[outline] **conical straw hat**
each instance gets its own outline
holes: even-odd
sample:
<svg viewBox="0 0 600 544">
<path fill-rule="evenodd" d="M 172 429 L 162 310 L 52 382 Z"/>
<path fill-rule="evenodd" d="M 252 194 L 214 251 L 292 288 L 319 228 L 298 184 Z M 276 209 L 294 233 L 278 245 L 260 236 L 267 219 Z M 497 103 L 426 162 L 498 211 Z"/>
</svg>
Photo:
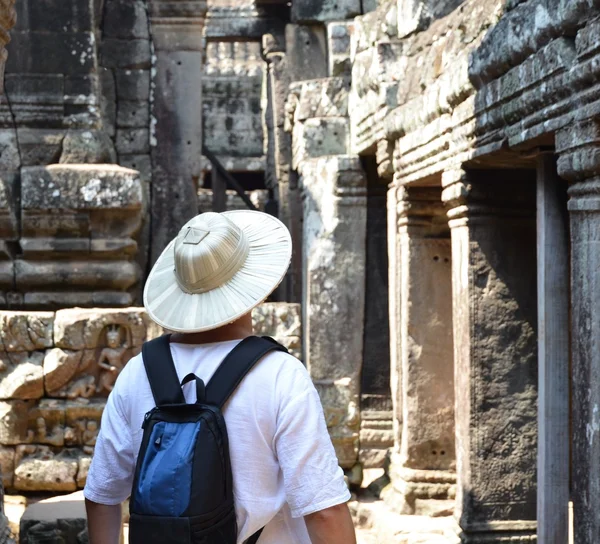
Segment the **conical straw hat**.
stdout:
<svg viewBox="0 0 600 544">
<path fill-rule="evenodd" d="M 178 332 L 199 332 L 216 328 L 238 319 L 267 298 L 281 282 L 289 266 L 292 248 L 289 231 L 279 220 L 265 213 L 244 210 L 219 213 L 209 212 L 198 215 L 187 223 L 163 252 L 152 269 L 144 290 L 144 305 L 151 318 L 165 329 Z"/>
</svg>

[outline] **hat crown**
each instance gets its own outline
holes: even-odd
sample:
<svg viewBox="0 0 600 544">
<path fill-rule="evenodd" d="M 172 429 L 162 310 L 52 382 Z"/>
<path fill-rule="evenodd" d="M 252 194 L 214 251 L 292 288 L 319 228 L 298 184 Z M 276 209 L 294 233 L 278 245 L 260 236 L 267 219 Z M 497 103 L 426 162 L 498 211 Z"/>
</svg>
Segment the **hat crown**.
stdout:
<svg viewBox="0 0 600 544">
<path fill-rule="evenodd" d="M 243 231 L 232 221 L 223 215 L 212 212 L 207 212 L 192 219 L 181 229 L 175 241 L 174 250 L 175 275 L 180 288 L 184 291 L 191 294 L 207 292 L 222 285 L 231 279 L 242 267 L 248 254 L 248 241 Z"/>
</svg>

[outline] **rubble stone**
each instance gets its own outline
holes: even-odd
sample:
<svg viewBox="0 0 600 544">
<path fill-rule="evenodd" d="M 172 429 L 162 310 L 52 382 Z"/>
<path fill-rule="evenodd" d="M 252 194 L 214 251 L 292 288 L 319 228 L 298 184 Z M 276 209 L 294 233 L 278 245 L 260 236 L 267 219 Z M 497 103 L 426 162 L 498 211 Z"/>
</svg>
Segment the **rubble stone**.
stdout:
<svg viewBox="0 0 600 544">
<path fill-rule="evenodd" d="M 56 492 L 73 491 L 77 489 L 76 479 L 78 468 L 78 460 L 67 449 L 55 455 L 48 446 L 35 446 L 17 446 L 15 459 L 14 488 L 20 491 L 52 491 Z"/>
</svg>

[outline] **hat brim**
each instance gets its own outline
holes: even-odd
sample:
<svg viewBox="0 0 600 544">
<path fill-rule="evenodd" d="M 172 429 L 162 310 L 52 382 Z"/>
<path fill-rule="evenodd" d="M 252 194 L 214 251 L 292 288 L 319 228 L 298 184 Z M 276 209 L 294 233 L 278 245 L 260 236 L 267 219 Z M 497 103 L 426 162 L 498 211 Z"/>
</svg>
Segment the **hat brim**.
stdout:
<svg viewBox="0 0 600 544">
<path fill-rule="evenodd" d="M 174 240 L 170 243 L 157 260 L 149 276 L 144 289 L 144 305 L 151 319 L 167 330 L 184 333 L 200 332 L 214 329 L 232 322 L 243 316 L 267 298 L 280 284 L 288 269 L 291 260 L 292 246 L 289 230 L 278 219 L 265 213 L 247 210 L 238 210 L 222 213 L 243 230 L 249 241 L 249 250 L 247 258 L 240 270 L 228 281 L 219 287 L 201 294 L 188 294 L 181 290 L 175 277 Z"/>
</svg>

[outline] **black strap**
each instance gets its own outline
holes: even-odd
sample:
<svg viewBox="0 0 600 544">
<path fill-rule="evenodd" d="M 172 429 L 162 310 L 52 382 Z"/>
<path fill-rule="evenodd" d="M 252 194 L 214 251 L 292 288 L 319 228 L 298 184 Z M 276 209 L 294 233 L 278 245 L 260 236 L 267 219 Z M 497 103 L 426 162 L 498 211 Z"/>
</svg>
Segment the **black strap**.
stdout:
<svg viewBox="0 0 600 544">
<path fill-rule="evenodd" d="M 243 340 L 231 351 L 218 368 L 206 388 L 205 394 L 206 402 L 222 407 L 241 382 L 245 376 L 258 361 L 269 352 L 274 351 L 287 352 L 287 349 L 269 337 L 261 337 L 251 336 Z M 143 361 L 156 405 L 181 404 L 186 403 L 181 386 L 195 378 L 197 382 L 197 397 L 201 399 L 200 385 L 195 375 L 187 375 L 181 384 L 177 375 L 170 348 L 170 335 L 164 335 L 143 344 L 142 349 Z"/>
<path fill-rule="evenodd" d="M 207 403 L 215 405 L 221 409 L 246 375 L 261 358 L 271 351 L 280 351 L 287 352 L 287 349 L 271 338 L 251 336 L 241 341 L 228 355 L 219 366 L 206 388 L 206 395 Z"/>
<path fill-rule="evenodd" d="M 264 528 L 262 528 L 254 534 L 248 539 L 246 540 L 245 544 L 256 544 L 258 541 L 262 533 Z"/>
<path fill-rule="evenodd" d="M 181 385 L 182 387 L 191 381 L 196 381 L 196 404 L 202 404 L 206 403 L 206 389 L 204 381 L 191 372 L 182 380 Z"/>
<path fill-rule="evenodd" d="M 157 406 L 172 404 L 182 404 L 186 402 L 183 393 L 171 354 L 170 345 L 170 335 L 165 335 L 144 343 L 142 347 L 142 353 L 144 365 L 156 405 Z"/>
</svg>

